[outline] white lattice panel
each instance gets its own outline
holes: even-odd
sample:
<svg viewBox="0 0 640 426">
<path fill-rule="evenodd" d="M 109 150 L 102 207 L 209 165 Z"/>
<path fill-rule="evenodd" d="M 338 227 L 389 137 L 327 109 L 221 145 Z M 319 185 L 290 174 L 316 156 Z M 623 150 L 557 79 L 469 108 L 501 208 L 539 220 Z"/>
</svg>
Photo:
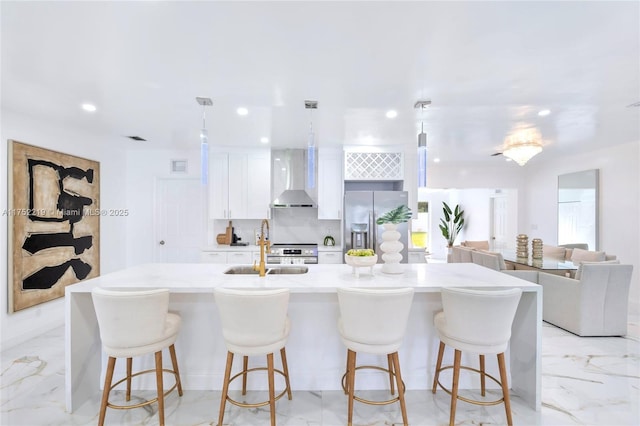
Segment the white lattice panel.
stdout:
<svg viewBox="0 0 640 426">
<path fill-rule="evenodd" d="M 402 153 L 398 153 L 380 152 L 376 153 L 354 152 L 345 152 L 345 180 L 403 180 L 403 157 Z"/>
</svg>

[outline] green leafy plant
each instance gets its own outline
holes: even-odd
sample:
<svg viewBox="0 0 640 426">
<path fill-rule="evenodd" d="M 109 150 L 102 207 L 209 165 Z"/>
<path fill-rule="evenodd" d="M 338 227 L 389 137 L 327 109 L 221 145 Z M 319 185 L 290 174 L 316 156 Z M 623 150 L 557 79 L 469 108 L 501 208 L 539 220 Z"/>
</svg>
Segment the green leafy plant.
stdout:
<svg viewBox="0 0 640 426">
<path fill-rule="evenodd" d="M 396 208 L 388 212 L 381 216 L 376 220 L 376 224 L 381 225 L 387 223 L 397 224 L 406 222 L 412 217 L 412 213 L 410 209 L 405 205 L 401 205 Z"/>
<path fill-rule="evenodd" d="M 456 205 L 454 210 L 451 209 L 446 202 L 443 202 L 443 210 L 444 218 L 440 218 L 441 222 L 439 226 L 443 236 L 447 241 L 448 247 L 452 247 L 458 234 L 463 227 L 465 222 L 463 217 L 464 211 L 460 209 L 460 205 Z"/>
</svg>

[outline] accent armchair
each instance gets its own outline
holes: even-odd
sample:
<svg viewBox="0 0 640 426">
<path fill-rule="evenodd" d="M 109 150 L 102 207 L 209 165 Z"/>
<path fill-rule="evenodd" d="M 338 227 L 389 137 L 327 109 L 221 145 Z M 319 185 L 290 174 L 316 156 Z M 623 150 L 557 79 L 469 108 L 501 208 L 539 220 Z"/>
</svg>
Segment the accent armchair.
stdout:
<svg viewBox="0 0 640 426">
<path fill-rule="evenodd" d="M 542 272 L 538 273 L 538 282 L 543 288 L 543 320 L 580 336 L 621 336 L 627 334 L 629 291 L 633 265 L 592 263 L 594 264 L 581 264 L 576 275 L 579 279 L 568 278 Z"/>
</svg>

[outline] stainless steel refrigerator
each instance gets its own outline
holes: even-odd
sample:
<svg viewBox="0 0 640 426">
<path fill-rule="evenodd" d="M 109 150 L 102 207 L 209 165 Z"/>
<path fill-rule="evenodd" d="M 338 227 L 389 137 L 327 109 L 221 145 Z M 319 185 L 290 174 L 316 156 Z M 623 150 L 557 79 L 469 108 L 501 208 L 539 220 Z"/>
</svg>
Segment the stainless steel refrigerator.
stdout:
<svg viewBox="0 0 640 426">
<path fill-rule="evenodd" d="M 352 248 L 372 248 L 379 255 L 377 263 L 382 263 L 380 245 L 383 241 L 381 235 L 384 230 L 383 226 L 375 224 L 378 217 L 403 204 L 408 206 L 408 193 L 404 191 L 346 191 L 344 197 L 344 227 L 345 253 Z M 401 235 L 400 242 L 404 244 L 401 263 L 407 263 L 408 255 L 408 223 L 399 223 L 397 229 Z"/>
</svg>

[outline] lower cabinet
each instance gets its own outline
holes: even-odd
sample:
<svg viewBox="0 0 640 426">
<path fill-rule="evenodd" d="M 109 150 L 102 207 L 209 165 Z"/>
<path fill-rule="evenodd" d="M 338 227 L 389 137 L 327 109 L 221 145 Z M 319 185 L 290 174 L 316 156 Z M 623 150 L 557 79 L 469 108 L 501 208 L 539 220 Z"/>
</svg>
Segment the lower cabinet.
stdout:
<svg viewBox="0 0 640 426">
<path fill-rule="evenodd" d="M 342 251 L 318 251 L 318 264 L 343 264 L 343 256 Z"/>
<path fill-rule="evenodd" d="M 256 261 L 259 261 L 260 255 L 258 251 L 203 251 L 201 254 L 201 263 L 228 264 L 252 264 Z"/>
</svg>

